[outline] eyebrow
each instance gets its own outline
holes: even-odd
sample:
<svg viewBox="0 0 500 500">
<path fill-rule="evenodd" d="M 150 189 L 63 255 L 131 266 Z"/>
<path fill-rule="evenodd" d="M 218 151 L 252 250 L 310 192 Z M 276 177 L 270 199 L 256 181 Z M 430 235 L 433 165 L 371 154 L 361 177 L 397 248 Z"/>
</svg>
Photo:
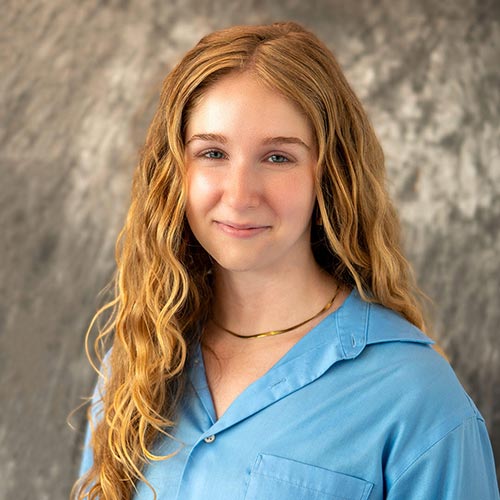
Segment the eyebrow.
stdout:
<svg viewBox="0 0 500 500">
<path fill-rule="evenodd" d="M 300 145 L 304 147 L 308 150 L 312 149 L 303 141 L 299 138 L 295 137 L 291 137 L 279 136 L 277 137 L 272 137 L 264 139 L 263 144 L 269 145 L 278 144 L 295 144 Z"/>
<path fill-rule="evenodd" d="M 208 133 L 203 133 L 201 134 L 197 134 L 193 135 L 186 143 L 186 147 L 188 145 L 192 142 L 196 140 L 208 141 L 212 141 L 219 142 L 223 144 L 227 144 L 227 138 L 224 136 L 220 134 Z"/>
<path fill-rule="evenodd" d="M 295 144 L 300 145 L 304 147 L 308 150 L 312 148 L 303 141 L 299 137 L 278 136 L 276 137 L 270 137 L 266 138 L 261 142 L 265 145 L 288 144 Z M 222 144 L 227 144 L 228 140 L 224 135 L 212 133 L 204 133 L 200 134 L 195 134 L 186 142 L 186 146 L 192 142 L 196 140 L 207 141 L 213 141 L 218 142 Z"/>
</svg>

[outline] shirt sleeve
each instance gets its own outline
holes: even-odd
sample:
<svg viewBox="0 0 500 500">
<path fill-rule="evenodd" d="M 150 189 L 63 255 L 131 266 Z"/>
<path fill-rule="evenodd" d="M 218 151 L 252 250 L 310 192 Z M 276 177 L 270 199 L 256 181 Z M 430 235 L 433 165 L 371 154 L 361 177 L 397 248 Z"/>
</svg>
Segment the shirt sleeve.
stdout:
<svg viewBox="0 0 500 500">
<path fill-rule="evenodd" d="M 90 440 L 91 434 L 90 425 L 87 423 L 86 433 L 84 443 L 79 472 L 79 477 L 82 477 L 91 467 L 93 463 L 93 456 L 92 449 L 90 444 Z"/>
<path fill-rule="evenodd" d="M 469 418 L 460 425 L 449 432 L 418 456 L 406 469 L 392 485 L 387 493 L 387 500 L 469 500 L 473 499 L 482 500 L 500 500 L 493 455 L 485 424 L 481 417 L 474 416 Z"/>
<path fill-rule="evenodd" d="M 91 444 L 92 429 L 98 424 L 102 417 L 103 408 L 102 401 L 103 388 L 104 384 L 101 376 L 100 375 L 94 389 L 92 399 L 89 415 L 90 419 L 87 423 L 83 449 L 79 471 L 79 476 L 80 478 L 93 466 L 93 450 Z M 107 373 L 110 352 L 108 352 L 103 361 L 101 368 L 101 373 Z"/>
</svg>

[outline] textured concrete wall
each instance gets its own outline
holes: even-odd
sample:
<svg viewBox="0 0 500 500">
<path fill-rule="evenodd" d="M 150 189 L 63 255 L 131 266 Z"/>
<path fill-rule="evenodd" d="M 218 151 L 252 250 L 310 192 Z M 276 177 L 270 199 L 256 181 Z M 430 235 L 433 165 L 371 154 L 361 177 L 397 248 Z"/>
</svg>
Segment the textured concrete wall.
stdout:
<svg viewBox="0 0 500 500">
<path fill-rule="evenodd" d="M 131 172 L 163 77 L 178 57 L 206 32 L 231 24 L 293 19 L 308 25 L 335 50 L 351 81 L 367 106 L 386 151 L 392 191 L 405 226 L 408 251 L 421 284 L 436 302 L 436 330 L 458 374 L 487 420 L 497 457 L 500 461 L 500 300 L 500 2 L 483 0 L 381 0 L 325 0 L 314 3 L 289 0 L 280 2 L 240 1 L 82 0 L 74 3 L 61 0 L 3 1 L 0 18 L 0 231 L 2 242 L 0 249 L 0 500 L 66 499 L 78 465 L 81 433 L 69 430 L 65 417 L 90 390 L 94 379 L 83 353 L 83 334 L 98 302 L 97 295 L 113 271 L 113 245 L 127 205 Z M 81 413 L 73 421 L 81 425 Z"/>
</svg>

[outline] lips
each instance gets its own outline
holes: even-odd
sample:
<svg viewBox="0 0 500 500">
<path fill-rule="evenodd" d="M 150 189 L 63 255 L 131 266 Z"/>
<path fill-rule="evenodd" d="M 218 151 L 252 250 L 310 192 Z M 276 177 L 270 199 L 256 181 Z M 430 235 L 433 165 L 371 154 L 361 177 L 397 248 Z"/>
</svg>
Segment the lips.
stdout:
<svg viewBox="0 0 500 500">
<path fill-rule="evenodd" d="M 269 229 L 270 226 L 251 223 L 238 223 L 230 221 L 220 221 L 216 220 L 215 223 L 218 228 L 223 232 L 228 235 L 242 238 L 255 236 Z"/>
<path fill-rule="evenodd" d="M 249 223 L 243 224 L 222 220 L 224 221 L 215 221 L 216 223 L 224 225 L 230 227 L 241 230 L 250 229 L 255 229 L 264 227 L 268 227 L 262 225 Z"/>
</svg>

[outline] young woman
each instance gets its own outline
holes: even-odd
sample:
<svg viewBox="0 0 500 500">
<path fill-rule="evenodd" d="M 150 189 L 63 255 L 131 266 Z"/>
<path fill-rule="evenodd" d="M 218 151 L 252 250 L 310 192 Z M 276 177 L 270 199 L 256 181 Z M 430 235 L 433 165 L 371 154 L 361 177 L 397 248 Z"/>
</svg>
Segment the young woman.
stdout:
<svg viewBox="0 0 500 500">
<path fill-rule="evenodd" d="M 167 77 L 134 180 L 131 207 L 117 246 L 118 267 L 113 317 L 99 339 L 113 333 L 112 347 L 103 362 L 102 376 L 95 394 L 79 480 L 73 492 L 78 499 L 331 500 L 499 499 L 493 457 L 484 421 L 446 362 L 423 332 L 424 322 L 408 264 L 401 252 L 398 221 L 385 189 L 383 155 L 366 115 L 331 53 L 315 36 L 293 22 L 266 26 L 236 27 L 208 35 L 193 48 Z"/>
</svg>

